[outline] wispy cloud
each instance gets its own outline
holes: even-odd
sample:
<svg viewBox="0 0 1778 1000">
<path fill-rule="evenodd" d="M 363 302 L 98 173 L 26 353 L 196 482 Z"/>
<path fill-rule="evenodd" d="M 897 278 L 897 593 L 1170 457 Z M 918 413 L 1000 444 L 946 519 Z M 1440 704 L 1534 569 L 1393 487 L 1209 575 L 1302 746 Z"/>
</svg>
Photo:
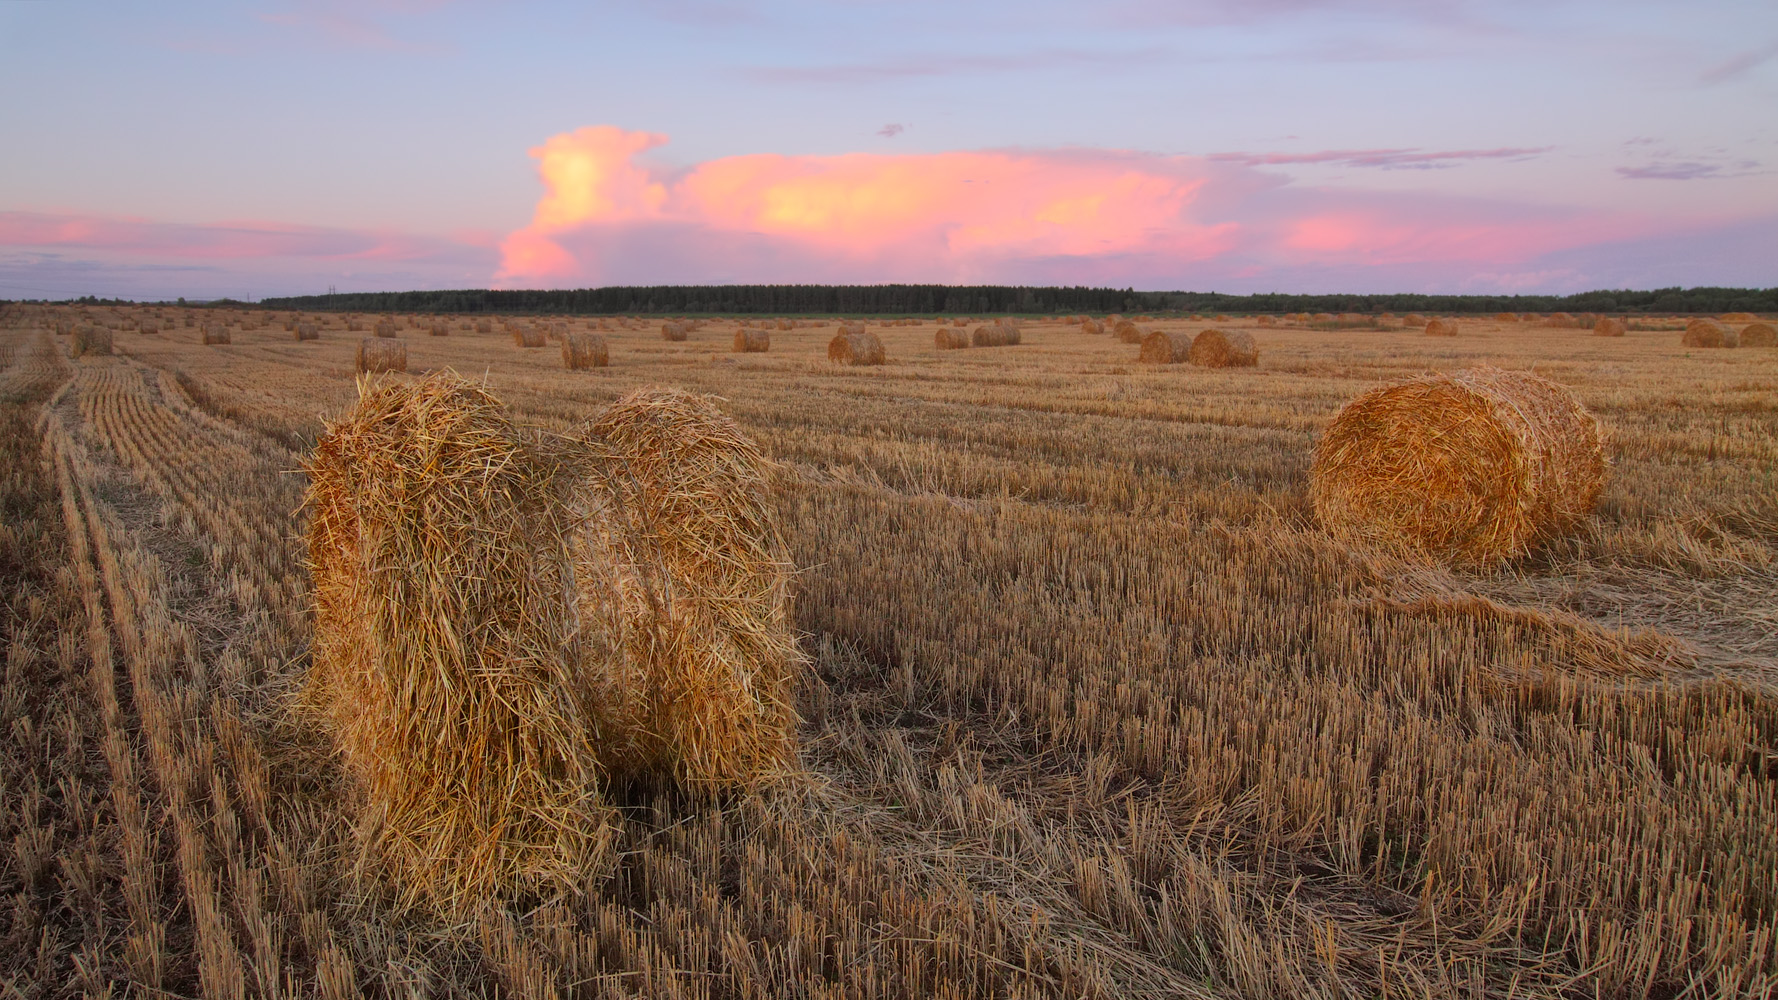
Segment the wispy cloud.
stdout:
<svg viewBox="0 0 1778 1000">
<path fill-rule="evenodd" d="M 1758 161 L 1745 160 L 1732 164 L 1710 163 L 1694 161 L 1657 161 L 1645 165 L 1618 167 L 1615 171 L 1621 176 L 1632 179 L 1678 180 L 1724 179 L 1745 176 L 1762 172 Z"/>
<path fill-rule="evenodd" d="M 906 126 L 900 123 L 889 123 L 876 131 L 876 135 L 886 138 L 893 138 L 905 131 Z"/>
<path fill-rule="evenodd" d="M 1732 81 L 1743 77 L 1759 66 L 1778 56 L 1778 42 L 1774 42 L 1761 48 L 1743 52 L 1708 70 L 1700 76 L 1699 81 L 1705 85 L 1714 85 Z"/>
<path fill-rule="evenodd" d="M 259 14 L 261 22 L 277 27 L 305 32 L 329 44 L 341 47 L 396 51 L 435 51 L 439 47 L 396 36 L 389 22 L 401 18 L 407 19 L 435 12 L 449 6 L 452 0 L 359 0 L 349 3 L 338 0 L 289 0 L 284 10 Z"/>
<path fill-rule="evenodd" d="M 1524 160 L 1549 152 L 1554 146 L 1527 148 L 1506 148 L 1428 152 L 1413 149 L 1334 150 L 1300 153 L 1261 153 L 1231 152 L 1210 154 L 1208 160 L 1236 163 L 1248 166 L 1268 166 L 1302 164 L 1330 164 L 1344 166 L 1389 169 L 1436 169 L 1458 165 L 1465 161 L 1492 159 Z"/>
<path fill-rule="evenodd" d="M 1138 66 L 1173 55 L 1169 50 L 1157 47 L 1111 51 L 1092 51 L 1073 49 L 1053 49 L 1012 54 L 934 53 L 910 54 L 872 61 L 812 66 L 747 67 L 736 71 L 744 77 L 758 82 L 795 85 L 818 84 L 857 84 L 943 76 L 1022 72 L 1062 67 L 1107 70 L 1127 65 Z"/>
</svg>

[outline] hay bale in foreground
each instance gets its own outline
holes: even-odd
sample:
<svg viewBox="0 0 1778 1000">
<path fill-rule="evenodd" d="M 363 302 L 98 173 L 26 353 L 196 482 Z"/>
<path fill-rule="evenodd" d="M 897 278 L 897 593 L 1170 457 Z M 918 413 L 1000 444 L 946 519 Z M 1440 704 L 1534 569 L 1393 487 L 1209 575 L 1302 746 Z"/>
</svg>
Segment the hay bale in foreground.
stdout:
<svg viewBox="0 0 1778 1000">
<path fill-rule="evenodd" d="M 1773 325 L 1761 322 L 1756 322 L 1744 327 L 1739 333 L 1739 347 L 1771 347 L 1778 346 L 1778 331 Z"/>
<path fill-rule="evenodd" d="M 88 324 L 81 324 L 74 327 L 71 343 L 71 355 L 76 358 L 89 355 L 109 355 L 113 353 L 113 335 L 111 330 L 103 326 Z"/>
<path fill-rule="evenodd" d="M 586 681 L 605 718 L 601 732 L 622 735 L 601 745 L 601 759 L 613 774 L 670 774 L 692 791 L 712 791 L 755 783 L 784 770 L 793 761 L 795 679 L 804 667 L 790 615 L 790 555 L 771 508 L 773 466 L 710 397 L 652 387 L 630 393 L 589 424 L 583 437 L 593 468 L 572 540 L 577 618 L 610 642 L 612 653 L 586 659 Z"/>
<path fill-rule="evenodd" d="M 975 347 L 995 347 L 1016 345 L 1020 343 L 1021 335 L 1017 327 L 1009 324 L 996 323 L 979 326 L 970 334 L 971 345 Z"/>
<path fill-rule="evenodd" d="M 1475 563 L 1495 562 L 1522 554 L 1536 544 L 1573 528 L 1592 512 L 1605 482 L 1606 468 L 1602 427 L 1567 388 L 1530 373 L 1479 368 L 1421 377 L 1371 390 L 1351 402 L 1335 417 L 1316 446 L 1310 472 L 1310 494 L 1319 519 L 1328 530 L 1354 538 Z"/>
<path fill-rule="evenodd" d="M 741 328 L 736 330 L 734 337 L 733 349 L 734 353 L 759 353 L 770 352 L 770 333 L 764 329 Z"/>
<path fill-rule="evenodd" d="M 1214 329 L 1202 330 L 1193 340 L 1188 352 L 1188 359 L 1192 364 L 1205 367 L 1240 367 L 1257 365 L 1257 346 L 1251 335 L 1243 331 L 1225 331 Z"/>
<path fill-rule="evenodd" d="M 582 370 L 599 367 L 606 367 L 609 363 L 609 350 L 605 337 L 589 332 L 572 332 L 564 336 L 561 348 L 564 367 L 570 370 Z"/>
<path fill-rule="evenodd" d="M 356 351 L 355 361 L 357 373 L 405 372 L 407 365 L 407 346 L 404 340 L 374 337 L 361 339 Z"/>
<path fill-rule="evenodd" d="M 935 332 L 934 342 L 937 349 L 942 350 L 964 349 L 972 347 L 972 337 L 968 331 L 949 327 L 940 327 Z"/>
<path fill-rule="evenodd" d="M 1145 334 L 1134 322 L 1128 320 L 1119 320 L 1112 328 L 1112 333 L 1121 343 L 1140 344 Z"/>
<path fill-rule="evenodd" d="M 1176 364 L 1184 362 L 1189 358 L 1193 339 L 1188 334 L 1157 330 L 1150 333 L 1142 340 L 1138 359 L 1140 363 L 1161 364 Z"/>
<path fill-rule="evenodd" d="M 202 343 L 206 345 L 217 345 L 230 344 L 232 340 L 231 331 L 225 326 L 218 324 L 207 324 L 203 327 L 201 335 Z"/>
<path fill-rule="evenodd" d="M 861 326 L 842 326 L 839 333 L 829 342 L 827 354 L 830 361 L 855 366 L 882 365 L 886 360 L 886 351 L 879 337 Z"/>
<path fill-rule="evenodd" d="M 1738 345 L 1739 339 L 1734 329 L 1714 319 L 1702 318 L 1694 318 L 1687 323 L 1682 339 L 1682 346 L 1704 348 L 1732 348 Z"/>
<path fill-rule="evenodd" d="M 417 381 L 362 380 L 358 405 L 329 427 L 308 462 L 309 560 L 314 583 L 314 651 L 303 689 L 304 704 L 329 732 L 355 788 L 363 871 L 387 877 L 401 898 L 453 913 L 502 891 L 578 886 L 607 855 L 609 810 L 598 798 L 602 774 L 594 745 L 595 721 L 578 662 L 563 650 L 575 648 L 576 630 L 565 595 L 574 581 L 561 549 L 571 521 L 556 478 L 561 464 L 527 447 L 488 391 L 442 372 Z"/>
<path fill-rule="evenodd" d="M 1594 336 L 1609 337 L 1621 337 L 1626 335 L 1628 330 L 1627 322 L 1622 319 L 1609 317 L 1602 317 L 1594 324 L 1593 331 Z"/>
<path fill-rule="evenodd" d="M 1428 336 L 1455 337 L 1459 333 L 1458 324 L 1453 320 L 1434 318 L 1425 325 L 1424 334 Z"/>
</svg>

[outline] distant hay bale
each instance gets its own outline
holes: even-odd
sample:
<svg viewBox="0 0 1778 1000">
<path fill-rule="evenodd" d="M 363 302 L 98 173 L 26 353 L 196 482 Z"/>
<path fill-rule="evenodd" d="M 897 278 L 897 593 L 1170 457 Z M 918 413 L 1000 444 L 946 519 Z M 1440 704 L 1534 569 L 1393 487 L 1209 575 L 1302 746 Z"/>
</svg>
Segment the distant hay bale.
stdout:
<svg viewBox="0 0 1778 1000">
<path fill-rule="evenodd" d="M 769 352 L 771 340 L 769 331 L 762 329 L 743 328 L 737 329 L 734 336 L 733 349 L 734 353 L 760 353 Z"/>
<path fill-rule="evenodd" d="M 1451 337 L 1457 336 L 1459 331 L 1458 325 L 1455 320 L 1435 318 L 1429 321 L 1424 328 L 1424 334 L 1428 336 Z"/>
<path fill-rule="evenodd" d="M 1495 313 L 1493 318 L 1496 322 L 1507 323 L 1515 323 L 1519 322 L 1519 318 L 1516 313 L 1506 312 Z"/>
<path fill-rule="evenodd" d="M 487 334 L 492 332 L 492 323 L 490 319 L 484 317 L 474 320 L 474 329 L 477 334 Z"/>
<path fill-rule="evenodd" d="M 995 323 L 978 326 L 970 335 L 972 347 L 994 347 L 1018 345 L 1021 341 L 1021 333 L 1018 327 L 1010 324 Z"/>
<path fill-rule="evenodd" d="M 111 330 L 103 326 L 88 324 L 79 324 L 74 327 L 71 344 L 71 355 L 76 358 L 91 355 L 109 355 L 113 353 L 113 335 Z"/>
<path fill-rule="evenodd" d="M 139 323 L 138 328 L 139 333 L 146 335 L 159 335 L 160 331 L 160 326 L 158 322 L 154 320 L 144 320 Z"/>
<path fill-rule="evenodd" d="M 1594 336 L 1609 337 L 1621 337 L 1627 335 L 1628 325 L 1623 319 L 1608 317 L 1602 317 L 1594 324 L 1593 331 Z"/>
<path fill-rule="evenodd" d="M 439 337 L 444 337 L 449 335 L 449 328 L 447 324 L 441 321 L 435 321 L 428 324 L 427 329 L 428 336 Z"/>
<path fill-rule="evenodd" d="M 511 334 L 515 346 L 522 348 L 542 348 L 547 346 L 547 338 L 545 332 L 541 329 L 529 326 L 513 327 Z"/>
<path fill-rule="evenodd" d="M 206 345 L 218 345 L 231 343 L 233 337 L 228 327 L 217 324 L 206 324 L 202 331 L 202 343 Z"/>
<path fill-rule="evenodd" d="M 781 332 L 785 332 L 793 330 L 795 325 L 791 319 L 778 319 L 775 324 L 777 329 Z"/>
<path fill-rule="evenodd" d="M 1744 312 L 1733 312 L 1720 315 L 1718 319 L 1725 323 L 1752 323 L 1758 321 L 1758 316 L 1752 313 Z"/>
<path fill-rule="evenodd" d="M 686 341 L 689 333 L 689 327 L 683 323 L 670 321 L 661 325 L 660 333 L 663 340 L 674 342 Z"/>
<path fill-rule="evenodd" d="M 839 333 L 828 343 L 828 357 L 830 361 L 853 366 L 882 365 L 886 360 L 886 352 L 879 337 L 861 326 L 842 326 Z"/>
<path fill-rule="evenodd" d="M 563 551 L 574 522 L 558 477 L 562 462 L 527 446 L 488 391 L 442 372 L 417 381 L 363 379 L 357 406 L 329 426 L 308 462 L 309 556 L 315 610 L 312 659 L 303 687 L 304 704 L 329 732 L 355 789 L 363 870 L 388 878 L 402 897 L 452 914 L 503 891 L 577 887 L 608 856 L 610 810 L 602 802 L 595 713 L 575 651 L 582 647 L 568 599 L 575 577 Z"/>
<path fill-rule="evenodd" d="M 1178 364 L 1188 360 L 1192 345 L 1192 339 L 1188 334 L 1157 330 L 1148 334 L 1141 342 L 1138 362 L 1154 364 Z"/>
<path fill-rule="evenodd" d="M 1120 343 L 1137 344 L 1141 343 L 1145 333 L 1136 323 L 1128 320 L 1120 320 L 1113 325 L 1112 333 Z"/>
<path fill-rule="evenodd" d="M 394 321 L 390 319 L 380 319 L 375 322 L 373 329 L 373 336 L 381 338 L 393 338 L 397 336 L 397 327 Z"/>
<path fill-rule="evenodd" d="M 1080 324 L 1081 332 L 1091 335 L 1102 335 L 1106 332 L 1103 323 L 1095 320 L 1088 319 L 1084 319 Z"/>
<path fill-rule="evenodd" d="M 407 346 L 405 340 L 376 337 L 361 339 L 356 351 L 355 364 L 358 373 L 405 372 L 407 367 Z"/>
<path fill-rule="evenodd" d="M 1242 331 L 1225 331 L 1214 329 L 1205 329 L 1193 338 L 1188 353 L 1188 359 L 1192 364 L 1203 367 L 1244 367 L 1257 366 L 1258 347 L 1251 335 Z"/>
<path fill-rule="evenodd" d="M 951 326 L 958 328 L 966 328 L 968 324 L 967 318 L 955 318 L 951 320 Z"/>
<path fill-rule="evenodd" d="M 1331 326 L 1337 322 L 1336 317 L 1330 313 L 1316 313 L 1311 317 L 1310 322 L 1315 325 L 1326 326 Z"/>
<path fill-rule="evenodd" d="M 1687 324 L 1682 339 L 1682 345 L 1687 347 L 1708 348 L 1728 348 L 1737 347 L 1738 337 L 1735 330 L 1716 320 L 1701 317 L 1690 320 Z"/>
<path fill-rule="evenodd" d="M 1402 318 L 1402 325 L 1404 329 L 1424 329 L 1425 325 L 1430 321 L 1428 317 L 1417 313 L 1410 313 Z"/>
<path fill-rule="evenodd" d="M 599 623 L 592 631 L 610 639 L 611 654 L 588 658 L 588 684 L 606 718 L 605 731 L 621 734 L 600 750 L 611 772 L 669 774 L 694 792 L 746 786 L 785 770 L 793 761 L 795 679 L 804 667 L 790 613 L 791 556 L 772 509 L 774 467 L 710 397 L 659 388 L 638 390 L 621 399 L 589 425 L 584 439 L 595 471 L 580 520 L 585 528 L 571 536 L 579 621 Z"/>
<path fill-rule="evenodd" d="M 359 320 L 355 319 L 348 319 L 346 326 L 348 332 L 362 332 L 363 326 Z"/>
<path fill-rule="evenodd" d="M 940 350 L 966 349 L 972 347 L 972 337 L 967 331 L 946 327 L 941 327 L 935 331 L 935 347 Z"/>
<path fill-rule="evenodd" d="M 1337 534 L 1470 562 L 1495 562 L 1522 554 L 1536 544 L 1571 529 L 1592 513 L 1607 476 L 1603 432 L 1598 422 L 1566 387 L 1529 373 L 1481 368 L 1415 378 L 1369 391 L 1346 405 L 1330 424 L 1315 448 L 1310 474 L 1310 496 L 1321 524 Z"/>
<path fill-rule="evenodd" d="M 609 366 L 609 350 L 605 337 L 589 332 L 572 332 L 564 336 L 561 347 L 564 367 L 570 370 L 580 370 Z"/>
<path fill-rule="evenodd" d="M 1575 326 L 1577 321 L 1573 315 L 1565 312 L 1556 312 L 1549 315 L 1544 321 L 1545 326 L 1553 328 L 1571 328 Z"/>
<path fill-rule="evenodd" d="M 1778 346 L 1778 331 L 1773 325 L 1762 322 L 1754 322 L 1743 328 L 1739 334 L 1739 346 L 1744 347 L 1771 347 Z"/>
<path fill-rule="evenodd" d="M 299 342 L 319 339 L 319 331 L 313 323 L 298 323 L 292 328 L 293 339 Z"/>
<path fill-rule="evenodd" d="M 1276 318 L 1270 315 L 1262 315 L 1256 318 L 1256 325 L 1267 327 L 1273 327 L 1276 323 Z"/>
</svg>

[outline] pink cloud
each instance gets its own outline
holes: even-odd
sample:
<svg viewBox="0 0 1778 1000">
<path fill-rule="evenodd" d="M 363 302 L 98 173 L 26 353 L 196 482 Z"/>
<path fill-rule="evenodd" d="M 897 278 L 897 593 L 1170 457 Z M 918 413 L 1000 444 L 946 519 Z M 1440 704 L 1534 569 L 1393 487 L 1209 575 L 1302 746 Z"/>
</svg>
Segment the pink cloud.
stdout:
<svg viewBox="0 0 1778 1000">
<path fill-rule="evenodd" d="M 294 257 L 339 260 L 408 260 L 429 257 L 458 244 L 450 241 L 404 233 L 299 226 L 269 222 L 246 221 L 205 224 L 171 223 L 124 217 L 15 212 L 0 212 L 0 246 L 42 248 L 75 248 L 118 255 L 188 260 Z"/>
<path fill-rule="evenodd" d="M 1246 281 L 1265 273 L 1303 273 L 1303 269 L 1369 270 L 1519 273 L 1539 254 L 1644 234 L 1648 224 L 1609 215 L 1427 195 L 1298 187 L 1258 167 L 1271 162 L 1338 162 L 1381 166 L 1532 155 L 1542 150 L 1511 148 L 1441 152 L 1397 150 L 1193 157 L 1089 149 L 965 151 L 896 155 L 858 153 L 828 156 L 743 155 L 717 158 L 674 171 L 648 166 L 638 158 L 666 144 L 664 135 L 597 126 L 558 135 L 532 150 L 545 189 L 531 224 L 507 237 L 497 281 L 502 285 L 778 281 L 1026 281 L 1144 283 L 1146 287 L 1185 287 L 1221 276 Z"/>
<path fill-rule="evenodd" d="M 1505 148 L 1425 152 L 1411 149 L 1333 150 L 1304 153 L 1248 153 L 1240 152 L 1211 154 L 1208 159 L 1221 162 L 1231 162 L 1254 166 L 1328 163 L 1349 166 L 1389 169 L 1425 169 L 1456 165 L 1464 161 L 1487 159 L 1523 159 L 1541 155 L 1555 147 Z"/>
</svg>

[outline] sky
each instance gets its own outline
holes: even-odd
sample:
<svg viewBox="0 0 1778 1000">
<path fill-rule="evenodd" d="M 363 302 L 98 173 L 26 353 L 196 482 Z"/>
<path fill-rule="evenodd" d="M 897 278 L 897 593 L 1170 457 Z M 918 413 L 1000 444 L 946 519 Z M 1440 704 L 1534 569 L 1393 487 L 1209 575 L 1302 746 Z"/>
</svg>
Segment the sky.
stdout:
<svg viewBox="0 0 1778 1000">
<path fill-rule="evenodd" d="M 516 0 L 246 0 L 136 4 L 49 0 L 0 3 L 0 298 L 248 298 L 339 291 L 741 282 L 1074 284 L 1215 292 L 1536 293 L 1700 285 L 1778 287 L 1778 5 L 1769 0 L 1203 0 L 965 0 L 545 3 Z"/>
</svg>

